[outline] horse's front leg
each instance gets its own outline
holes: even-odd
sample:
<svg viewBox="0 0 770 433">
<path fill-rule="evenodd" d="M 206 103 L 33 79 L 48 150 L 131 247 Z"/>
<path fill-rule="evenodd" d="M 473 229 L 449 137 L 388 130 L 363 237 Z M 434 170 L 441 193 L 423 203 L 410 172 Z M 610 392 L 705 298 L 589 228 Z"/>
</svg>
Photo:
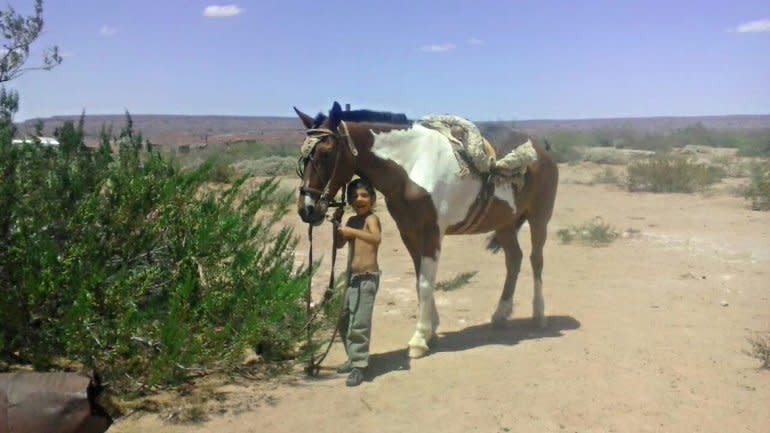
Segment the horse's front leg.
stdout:
<svg viewBox="0 0 770 433">
<path fill-rule="evenodd" d="M 409 354 L 410 358 L 419 358 L 424 356 L 428 353 L 429 349 L 428 343 L 434 336 L 439 323 L 439 319 L 433 295 L 435 283 L 438 261 L 438 253 L 437 251 L 434 258 L 423 256 L 420 261 L 420 265 L 417 274 L 417 288 L 419 304 L 416 330 L 413 336 L 409 342 Z"/>
</svg>

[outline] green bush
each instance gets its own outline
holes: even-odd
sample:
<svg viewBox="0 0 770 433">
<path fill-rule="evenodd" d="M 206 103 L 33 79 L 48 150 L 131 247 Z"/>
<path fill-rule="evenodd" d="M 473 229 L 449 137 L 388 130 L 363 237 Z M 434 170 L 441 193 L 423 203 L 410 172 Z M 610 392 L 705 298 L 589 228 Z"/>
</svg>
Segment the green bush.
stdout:
<svg viewBox="0 0 770 433">
<path fill-rule="evenodd" d="M 685 158 L 664 156 L 647 161 L 634 162 L 627 167 L 627 186 L 629 191 L 647 191 L 659 193 L 666 192 L 678 192 L 689 193 L 704 189 L 705 187 L 721 180 L 726 174 L 723 168 L 709 166 L 701 163 L 697 163 Z"/>
<path fill-rule="evenodd" d="M 578 225 L 571 225 L 566 228 L 561 229 L 557 231 L 557 235 L 563 244 L 567 244 L 576 241 L 593 246 L 604 246 L 609 244 L 615 240 L 619 234 L 617 230 L 611 225 L 604 222 L 602 218 L 596 217 L 591 221 Z"/>
<path fill-rule="evenodd" d="M 297 343 L 305 337 L 304 295 L 308 275 L 294 268 L 294 250 L 297 241 L 291 229 L 277 223 L 288 212 L 292 196 L 278 193 L 278 183 L 270 179 L 251 191 L 243 191 L 241 179 L 220 194 L 201 194 L 200 186 L 211 177 L 213 161 L 184 173 L 159 154 L 143 149 L 141 135 L 133 133 L 129 116 L 128 125 L 115 139 L 104 132 L 100 148 L 94 150 L 84 147 L 82 125 L 67 124 L 58 132 L 59 148 L 11 144 L 9 128 L 0 128 L 0 291 L 0 322 L 4 323 L 0 343 L 0 358 L 10 362 L 30 362 L 39 368 L 47 368 L 63 357 L 98 369 L 117 391 L 174 383 L 196 373 L 236 368 L 246 348 L 253 348 L 266 359 L 296 356 Z"/>
<path fill-rule="evenodd" d="M 757 210 L 770 210 L 770 161 L 766 161 L 755 165 L 751 168 L 750 182 L 745 192 L 745 198 L 752 201 L 752 209 Z"/>
</svg>

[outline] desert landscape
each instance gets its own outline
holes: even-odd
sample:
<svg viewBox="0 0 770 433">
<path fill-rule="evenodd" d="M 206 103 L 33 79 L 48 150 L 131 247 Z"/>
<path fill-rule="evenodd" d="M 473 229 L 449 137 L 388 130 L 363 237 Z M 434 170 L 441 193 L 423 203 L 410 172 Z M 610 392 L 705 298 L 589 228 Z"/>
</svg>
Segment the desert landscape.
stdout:
<svg viewBox="0 0 770 433">
<path fill-rule="evenodd" d="M 360 388 L 348 388 L 333 368 L 344 360 L 343 346 L 336 342 L 318 377 L 306 378 L 300 369 L 263 382 L 237 378 L 224 385 L 211 385 L 208 399 L 180 395 L 172 406 L 176 409 L 158 414 L 139 411 L 117 421 L 110 432 L 295 432 L 299 431 L 452 432 L 764 432 L 770 425 L 770 372 L 750 352 L 749 338 L 770 328 L 770 213 L 753 211 L 745 199 L 734 194 L 730 179 L 700 194 L 631 193 L 616 185 L 592 181 L 608 167 L 585 162 L 560 165 L 560 185 L 545 251 L 544 286 L 549 326 L 542 331 L 531 324 L 532 277 L 528 261 L 529 233 L 526 223 L 519 234 L 525 257 L 514 300 L 514 312 L 505 329 L 492 329 L 488 323 L 501 291 L 504 275 L 503 257 L 485 251 L 486 236 L 450 236 L 445 239 L 437 280 L 446 281 L 461 273 L 477 272 L 463 288 L 435 293 L 442 324 L 430 355 L 410 361 L 405 348 L 415 326 L 416 299 L 413 268 L 392 221 L 381 204 L 384 237 L 379 254 L 383 277 L 375 308 L 369 378 Z M 617 232 L 617 239 L 602 247 L 560 242 L 559 230 L 599 218 Z M 297 250 L 297 263 L 306 259 L 305 227 L 294 213 L 284 220 L 303 238 Z M 326 224 L 315 231 L 315 254 L 328 255 L 330 225 Z M 314 297 L 321 297 L 329 273 L 327 257 L 314 280 Z M 287 188 L 297 188 L 297 178 L 287 177 L 282 181 Z M 181 414 L 193 412 L 193 422 L 180 422 Z M 345 250 L 341 250 L 337 273 L 345 262 Z"/>
</svg>

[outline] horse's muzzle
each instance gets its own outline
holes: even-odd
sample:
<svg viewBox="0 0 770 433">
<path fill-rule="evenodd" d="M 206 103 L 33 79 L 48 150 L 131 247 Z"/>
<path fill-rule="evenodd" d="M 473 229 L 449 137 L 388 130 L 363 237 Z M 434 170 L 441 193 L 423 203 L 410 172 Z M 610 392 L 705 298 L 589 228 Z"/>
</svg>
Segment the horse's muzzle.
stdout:
<svg viewBox="0 0 770 433">
<path fill-rule="evenodd" d="M 320 200 L 314 204 L 301 204 L 298 208 L 298 212 L 300 217 L 303 222 L 317 226 L 321 224 L 324 220 L 325 215 L 328 209 L 328 204 L 324 201 Z"/>
</svg>

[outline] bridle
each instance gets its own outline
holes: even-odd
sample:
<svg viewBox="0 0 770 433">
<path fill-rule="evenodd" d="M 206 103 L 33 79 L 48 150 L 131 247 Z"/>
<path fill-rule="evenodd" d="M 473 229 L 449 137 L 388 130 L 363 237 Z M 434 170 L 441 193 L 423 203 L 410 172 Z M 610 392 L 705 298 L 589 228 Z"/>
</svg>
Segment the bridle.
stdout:
<svg viewBox="0 0 770 433">
<path fill-rule="evenodd" d="M 345 205 L 344 200 L 338 201 L 330 200 L 330 189 L 332 181 L 336 175 L 340 159 L 342 153 L 339 144 L 344 141 L 347 144 L 354 159 L 358 157 L 358 152 L 354 142 L 350 136 L 347 125 L 344 121 L 341 121 L 337 131 L 325 128 L 311 128 L 306 131 L 306 137 L 301 148 L 301 154 L 298 160 L 297 167 L 297 174 L 301 179 L 304 178 L 304 168 L 308 162 L 317 167 L 317 162 L 315 158 L 315 148 L 320 142 L 329 137 L 334 138 L 337 144 L 334 166 L 331 173 L 322 190 L 320 190 L 303 185 L 300 186 L 299 191 L 301 195 L 313 195 L 318 196 L 318 202 L 326 204 L 327 207 L 341 207 Z"/>
</svg>

